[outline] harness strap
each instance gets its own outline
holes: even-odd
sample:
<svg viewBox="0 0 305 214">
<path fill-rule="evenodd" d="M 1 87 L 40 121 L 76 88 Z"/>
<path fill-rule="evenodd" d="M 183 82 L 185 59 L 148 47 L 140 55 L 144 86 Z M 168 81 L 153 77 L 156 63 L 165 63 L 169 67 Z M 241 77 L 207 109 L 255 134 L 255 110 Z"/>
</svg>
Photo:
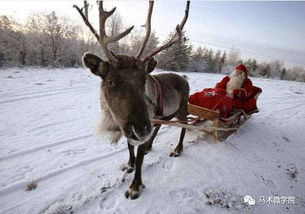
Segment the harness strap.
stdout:
<svg viewBox="0 0 305 214">
<path fill-rule="evenodd" d="M 157 97 L 156 111 L 155 112 L 156 116 L 163 116 L 163 93 L 161 85 L 159 81 L 155 77 L 151 75 L 150 77 L 151 77 L 155 85 Z"/>
<path fill-rule="evenodd" d="M 144 95 L 146 100 L 153 108 L 154 112 L 158 111 L 157 110 L 157 105 L 149 96 L 145 94 L 146 95 Z"/>
</svg>

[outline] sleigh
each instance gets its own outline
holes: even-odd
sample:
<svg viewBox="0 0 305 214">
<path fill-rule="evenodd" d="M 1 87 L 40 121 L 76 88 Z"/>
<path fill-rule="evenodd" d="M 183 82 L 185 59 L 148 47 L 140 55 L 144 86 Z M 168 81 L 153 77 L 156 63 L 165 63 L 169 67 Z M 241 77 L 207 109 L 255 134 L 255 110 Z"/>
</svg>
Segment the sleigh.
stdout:
<svg viewBox="0 0 305 214">
<path fill-rule="evenodd" d="M 219 110 L 212 110 L 194 105 L 188 103 L 188 112 L 189 114 L 187 118 L 188 119 L 187 124 L 177 120 L 173 120 L 169 121 L 153 119 L 150 121 L 154 124 L 160 124 L 174 126 L 188 129 L 193 130 L 201 131 L 213 136 L 216 141 L 222 141 L 224 140 L 233 133 L 237 131 L 237 129 L 243 125 L 252 115 L 247 114 L 242 110 L 234 110 L 230 116 L 226 118 L 220 116 Z"/>
</svg>

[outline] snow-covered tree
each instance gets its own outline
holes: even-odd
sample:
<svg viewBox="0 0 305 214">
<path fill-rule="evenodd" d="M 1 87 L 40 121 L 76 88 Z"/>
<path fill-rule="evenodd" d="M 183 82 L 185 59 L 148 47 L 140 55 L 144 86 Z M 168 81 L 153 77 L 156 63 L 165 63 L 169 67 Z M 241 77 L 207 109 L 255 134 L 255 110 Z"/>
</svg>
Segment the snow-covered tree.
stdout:
<svg viewBox="0 0 305 214">
<path fill-rule="evenodd" d="M 51 50 L 52 63 L 56 65 L 59 55 L 58 57 L 58 52 L 60 47 L 62 43 L 63 36 L 65 35 L 65 24 L 58 16 L 55 12 L 56 11 L 52 11 L 52 12 L 45 15 L 43 22 L 43 30 L 46 35 L 47 35 L 48 41 L 48 45 L 50 46 Z"/>
<path fill-rule="evenodd" d="M 189 70 L 193 72 L 204 72 L 206 68 L 207 64 L 205 59 L 204 56 L 204 49 L 202 47 L 198 47 L 194 53 L 192 53 L 189 68 Z"/>
<path fill-rule="evenodd" d="M 215 73 L 220 73 L 222 69 L 223 65 L 222 61 L 221 52 L 219 49 L 215 55 L 214 62 L 215 60 Z"/>
<path fill-rule="evenodd" d="M 285 79 L 289 80 L 305 82 L 305 69 L 303 67 L 299 66 L 293 66 L 293 67 L 287 70 L 285 77 Z"/>
<path fill-rule="evenodd" d="M 162 52 L 161 53 L 158 57 L 158 67 L 162 69 L 168 70 L 179 71 L 184 71 L 188 68 L 190 60 L 191 48 L 191 47 L 188 43 L 188 38 L 186 37 L 184 32 L 182 32 L 182 36 L 181 40 Z M 172 38 L 173 34 L 172 32 L 169 37 L 166 41 L 166 42 Z"/>
<path fill-rule="evenodd" d="M 206 65 L 205 72 L 212 73 L 216 73 L 216 64 L 214 54 L 214 52 L 211 48 L 210 50 L 206 50 L 204 54 L 204 58 L 206 62 Z"/>
<path fill-rule="evenodd" d="M 283 66 L 283 62 L 282 62 L 278 60 L 274 60 L 269 63 L 270 65 L 270 77 L 273 78 L 280 79 L 281 75 L 281 73 Z"/>
<path fill-rule="evenodd" d="M 246 67 L 247 67 L 249 71 L 249 75 L 252 76 L 256 76 L 256 72 L 257 68 L 258 64 L 257 66 L 257 61 L 254 59 L 249 59 L 244 62 L 244 63 Z"/>
<path fill-rule="evenodd" d="M 231 49 L 228 54 L 227 59 L 227 65 L 230 65 L 235 66 L 238 62 L 240 59 L 240 53 L 238 49 L 232 48 Z"/>
<path fill-rule="evenodd" d="M 25 64 L 25 60 L 24 60 L 26 53 L 26 41 L 22 29 L 23 31 L 22 26 L 19 25 L 13 18 L 6 16 L 0 16 L 0 64 L 2 65 L 6 65 L 11 66 L 9 65 Z"/>
<path fill-rule="evenodd" d="M 115 12 L 109 19 L 107 22 L 107 29 L 108 27 L 109 36 L 114 36 L 119 34 L 124 28 L 121 15 L 119 13 Z M 109 50 L 116 54 L 119 54 L 121 49 L 120 46 L 120 44 L 117 40 L 116 42 L 109 44 Z"/>
<path fill-rule="evenodd" d="M 269 78 L 270 76 L 270 65 L 268 63 L 264 62 L 264 63 L 259 64 L 257 69 L 258 71 L 258 75 L 262 76 L 263 77 Z"/>
<path fill-rule="evenodd" d="M 139 32 L 135 31 L 131 36 L 133 37 L 129 40 L 131 41 L 130 45 L 127 45 L 129 49 L 126 48 L 124 54 L 131 55 L 136 55 L 140 49 L 145 33 L 143 30 L 143 32 Z M 150 51 L 158 46 L 159 42 L 159 40 L 154 31 L 150 33 L 150 35 L 146 46 L 142 55 L 144 56 L 146 54 Z"/>
<path fill-rule="evenodd" d="M 3 15 L 1 16 L 0 17 L 0 67 L 9 63 L 9 61 L 12 61 L 13 57 L 13 53 L 10 46 L 11 45 L 13 41 L 11 36 L 12 36 L 14 32 L 12 28 L 12 20 L 8 17 Z"/>
<path fill-rule="evenodd" d="M 0 66 L 38 65 L 43 66 L 80 66 L 82 63 L 81 59 L 84 52 L 92 52 L 103 56 L 103 53 L 98 43 L 91 32 L 83 25 L 76 24 L 70 19 L 64 16 L 60 16 L 53 11 L 48 13 L 34 13 L 29 15 L 26 20 L 25 24 L 18 23 L 15 19 L 9 16 L 0 15 Z M 232 48 L 228 53 L 200 47 L 193 51 L 188 39 L 183 32 L 182 40 L 168 49 L 160 53 L 157 57 L 158 62 L 158 67 L 165 70 L 203 72 L 230 74 L 238 63 L 244 63 L 249 70 L 250 76 L 261 76 L 267 78 L 274 78 L 298 81 L 305 81 L 305 72 L 303 67 L 297 66 L 288 69 L 284 67 L 284 63 L 278 60 L 274 60 L 269 62 L 257 62 L 255 58 L 241 60 L 239 49 Z M 110 49 L 117 54 L 136 55 L 140 47 L 145 34 L 144 29 L 136 32 L 135 28 L 132 33 L 124 38 L 118 43 L 111 44 Z M 124 22 L 119 13 L 115 13 L 107 22 L 107 30 L 109 35 L 115 35 L 125 29 Z M 143 55 L 149 51 L 157 47 L 159 42 L 155 32 L 152 32 L 149 39 Z M 173 35 L 172 33 L 168 39 Z"/>
</svg>

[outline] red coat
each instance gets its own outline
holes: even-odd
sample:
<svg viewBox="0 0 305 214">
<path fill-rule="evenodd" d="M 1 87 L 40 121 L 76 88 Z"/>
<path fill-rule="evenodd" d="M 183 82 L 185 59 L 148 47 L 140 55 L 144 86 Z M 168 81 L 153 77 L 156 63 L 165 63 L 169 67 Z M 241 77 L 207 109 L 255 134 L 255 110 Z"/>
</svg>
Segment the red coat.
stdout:
<svg viewBox="0 0 305 214">
<path fill-rule="evenodd" d="M 209 88 L 202 91 L 194 94 L 189 97 L 189 103 L 200 106 L 206 108 L 214 110 L 219 110 L 222 117 L 228 117 L 233 110 L 232 108 L 241 109 L 247 112 L 247 113 L 253 111 L 256 107 L 256 102 L 255 95 L 262 92 L 262 89 L 254 86 L 253 85 L 250 79 L 246 78 L 241 88 L 242 89 L 237 89 L 233 91 L 233 99 L 226 95 L 226 90 L 227 84 L 230 79 L 228 75 L 222 79 L 222 82 L 217 83 L 215 88 Z"/>
</svg>

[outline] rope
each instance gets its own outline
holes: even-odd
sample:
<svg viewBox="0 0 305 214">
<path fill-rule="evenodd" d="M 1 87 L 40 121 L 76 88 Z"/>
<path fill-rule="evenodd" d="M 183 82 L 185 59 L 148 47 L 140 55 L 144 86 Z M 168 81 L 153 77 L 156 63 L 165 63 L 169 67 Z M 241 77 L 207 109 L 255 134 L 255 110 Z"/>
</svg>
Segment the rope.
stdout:
<svg viewBox="0 0 305 214">
<path fill-rule="evenodd" d="M 177 120 L 175 121 L 167 121 L 163 120 L 151 119 L 151 122 L 154 124 L 158 124 L 169 125 L 183 128 L 196 130 L 205 132 L 210 134 L 214 131 L 216 130 L 219 131 L 235 131 L 238 129 L 236 128 L 226 128 L 212 127 L 211 129 L 207 129 L 207 127 L 202 127 L 186 124 L 179 123 L 182 122 Z"/>
</svg>

